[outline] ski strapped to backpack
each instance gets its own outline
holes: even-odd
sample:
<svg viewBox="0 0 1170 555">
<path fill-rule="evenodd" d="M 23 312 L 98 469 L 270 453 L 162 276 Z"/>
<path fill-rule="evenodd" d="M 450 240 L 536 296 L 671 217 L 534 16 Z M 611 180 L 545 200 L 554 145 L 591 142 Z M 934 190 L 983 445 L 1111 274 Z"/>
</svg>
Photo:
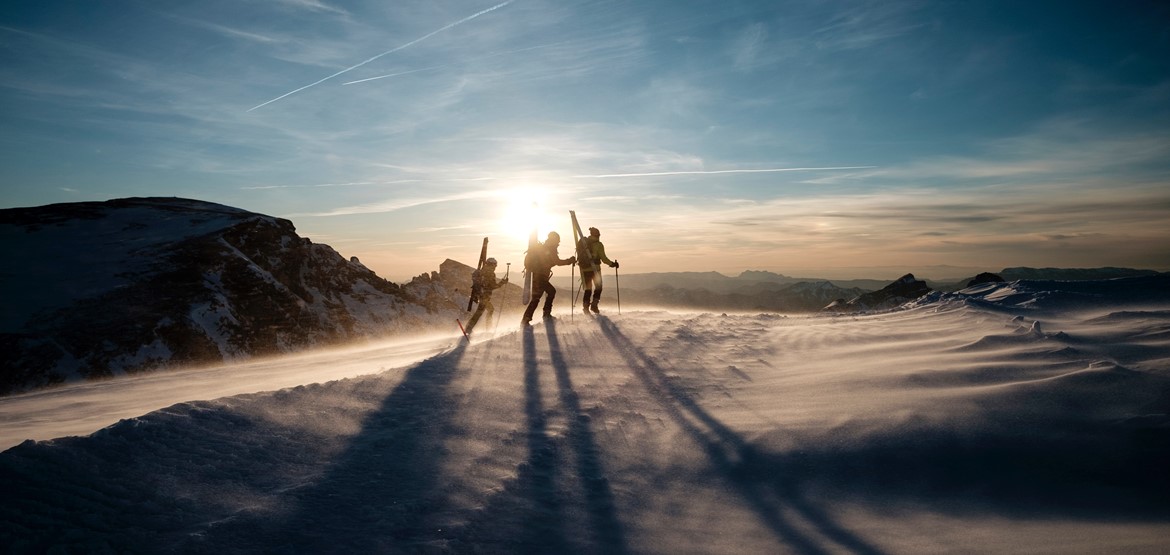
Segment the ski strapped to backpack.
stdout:
<svg viewBox="0 0 1170 555">
<path fill-rule="evenodd" d="M 575 310 L 575 305 L 577 296 L 584 287 L 585 281 L 585 272 L 588 270 L 593 272 L 597 272 L 599 267 L 590 250 L 588 244 L 579 224 L 575 211 L 570 210 L 576 255 L 578 262 L 582 269 L 581 284 L 577 291 L 572 293 L 571 302 L 571 311 Z M 571 280 L 571 285 L 576 287 L 576 283 Z"/>
<path fill-rule="evenodd" d="M 575 211 L 569 211 L 571 217 L 578 262 L 581 267 L 583 272 L 587 270 L 593 272 L 599 271 L 598 261 L 595 260 L 579 224 Z M 581 262 L 587 260 L 587 265 Z"/>
</svg>

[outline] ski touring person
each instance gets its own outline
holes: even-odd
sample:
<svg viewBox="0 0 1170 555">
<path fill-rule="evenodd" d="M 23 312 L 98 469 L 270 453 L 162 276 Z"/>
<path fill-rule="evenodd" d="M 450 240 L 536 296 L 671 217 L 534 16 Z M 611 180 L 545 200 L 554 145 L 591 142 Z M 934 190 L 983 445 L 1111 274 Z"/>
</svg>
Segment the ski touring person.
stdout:
<svg viewBox="0 0 1170 555">
<path fill-rule="evenodd" d="M 582 295 L 582 309 L 588 314 L 589 310 L 596 314 L 599 313 L 598 303 L 602 292 L 602 276 L 600 270 L 600 263 L 604 263 L 613 268 L 618 268 L 620 264 L 615 260 L 611 261 L 606 255 L 604 246 L 600 240 L 600 230 L 595 227 L 589 227 L 589 236 L 581 238 L 578 251 L 589 258 L 577 261 L 581 271 Z"/>
<path fill-rule="evenodd" d="M 497 265 L 496 258 L 487 258 L 481 268 L 472 273 L 473 287 L 478 293 L 478 307 L 464 329 L 465 335 L 470 335 L 480 318 L 486 313 L 489 322 L 494 311 L 494 307 L 491 301 L 492 292 L 508 283 L 508 277 L 498 281 L 495 274 Z"/>
<path fill-rule="evenodd" d="M 574 264 L 577 260 L 576 256 L 561 260 L 557 251 L 560 243 L 560 235 L 554 231 L 550 231 L 544 243 L 539 243 L 531 247 L 525 258 L 525 267 L 532 277 L 531 297 L 521 321 L 521 326 L 529 326 L 532 318 L 543 294 L 545 298 L 543 313 L 544 319 L 552 319 L 552 305 L 556 294 L 556 290 L 549 281 L 552 275 L 552 267 L 557 266 Z"/>
</svg>

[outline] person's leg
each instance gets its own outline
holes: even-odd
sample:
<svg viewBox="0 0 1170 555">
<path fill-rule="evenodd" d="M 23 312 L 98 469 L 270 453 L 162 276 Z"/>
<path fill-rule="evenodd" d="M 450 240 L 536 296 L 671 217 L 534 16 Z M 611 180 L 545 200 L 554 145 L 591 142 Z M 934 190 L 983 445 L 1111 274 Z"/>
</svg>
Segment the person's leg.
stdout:
<svg viewBox="0 0 1170 555">
<path fill-rule="evenodd" d="M 540 302 L 541 291 L 533 287 L 532 296 L 530 301 L 526 308 L 521 321 L 521 325 L 527 325 L 531 320 Z"/>
<path fill-rule="evenodd" d="M 582 296 L 583 310 L 587 311 L 591 298 L 594 279 L 594 272 L 582 270 Z"/>
<path fill-rule="evenodd" d="M 545 286 L 546 298 L 543 310 L 543 316 L 547 317 L 551 316 L 553 302 L 556 295 L 557 291 L 550 283 L 546 281 Z"/>
<path fill-rule="evenodd" d="M 602 292 L 602 277 L 600 272 L 596 272 L 593 277 L 594 283 L 594 287 L 590 305 L 589 306 L 590 310 L 595 313 L 599 313 L 598 305 Z"/>
<path fill-rule="evenodd" d="M 490 322 L 494 312 L 494 306 L 491 301 L 490 296 L 482 301 L 482 307 L 486 307 L 485 309 L 486 319 Z"/>
<path fill-rule="evenodd" d="M 465 333 L 469 335 L 477 323 L 484 312 L 485 303 L 481 302 L 480 303 L 470 320 L 468 322 L 464 329 Z"/>
<path fill-rule="evenodd" d="M 533 274 L 533 278 L 531 286 L 531 299 L 529 304 L 526 309 L 521 321 L 522 325 L 527 325 L 531 320 L 540 302 L 541 295 L 545 293 L 550 286 L 548 280 L 548 276 L 544 276 Z M 547 302 L 551 302 L 551 298 Z"/>
</svg>

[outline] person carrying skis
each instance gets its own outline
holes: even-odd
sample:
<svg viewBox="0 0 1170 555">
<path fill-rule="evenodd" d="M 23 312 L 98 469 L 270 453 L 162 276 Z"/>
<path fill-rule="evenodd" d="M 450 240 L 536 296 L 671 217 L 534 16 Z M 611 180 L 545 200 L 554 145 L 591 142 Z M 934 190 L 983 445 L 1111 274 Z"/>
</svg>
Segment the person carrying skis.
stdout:
<svg viewBox="0 0 1170 555">
<path fill-rule="evenodd" d="M 552 275 L 552 267 L 557 266 L 574 264 L 577 260 L 576 256 L 561 260 L 557 251 L 560 243 L 560 236 L 556 231 L 550 231 L 545 242 L 534 245 L 525 259 L 525 266 L 532 276 L 531 299 L 525 311 L 521 321 L 521 326 L 528 326 L 540 301 L 541 295 L 545 294 L 545 303 L 543 309 L 543 318 L 552 319 L 551 310 L 556 291 L 549 281 Z"/>
<path fill-rule="evenodd" d="M 578 261 L 581 273 L 583 296 L 582 295 L 583 310 L 587 313 L 590 309 L 594 314 L 599 313 L 598 304 L 602 291 L 602 276 L 599 269 L 602 262 L 613 268 L 619 268 L 617 260 L 611 261 L 606 255 L 604 246 L 600 240 L 600 230 L 595 227 L 589 227 L 589 237 L 583 237 L 578 251 L 587 255 L 588 259 Z"/>
<path fill-rule="evenodd" d="M 483 267 L 473 272 L 472 277 L 474 290 L 478 291 L 478 307 L 464 329 L 465 333 L 469 336 L 481 317 L 486 312 L 489 322 L 494 311 L 494 307 L 491 301 L 492 292 L 508 283 L 507 277 L 497 281 L 495 273 L 497 265 L 496 258 L 487 258 L 484 263 Z"/>
</svg>

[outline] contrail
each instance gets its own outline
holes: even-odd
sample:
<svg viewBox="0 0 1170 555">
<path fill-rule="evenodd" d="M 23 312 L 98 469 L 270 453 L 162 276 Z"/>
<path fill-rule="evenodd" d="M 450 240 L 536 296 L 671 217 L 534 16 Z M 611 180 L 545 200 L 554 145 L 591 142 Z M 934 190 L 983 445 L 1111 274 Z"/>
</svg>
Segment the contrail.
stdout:
<svg viewBox="0 0 1170 555">
<path fill-rule="evenodd" d="M 445 64 L 443 65 L 433 66 L 411 70 L 404 71 L 396 73 L 367 78 L 357 80 L 343 83 L 343 85 L 349 85 L 387 78 L 394 77 L 442 68 L 451 64 Z"/>
<path fill-rule="evenodd" d="M 396 52 L 414 45 L 442 32 L 472 20 L 478 17 L 508 5 L 515 0 L 508 0 L 501 3 L 449 24 L 410 42 L 397 47 L 372 57 L 357 64 L 337 72 L 310 84 L 299 88 L 251 108 L 246 112 L 250 112 L 296 93 L 353 70 L 385 56 Z"/>
<path fill-rule="evenodd" d="M 545 44 L 513 50 L 493 53 L 478 57 L 476 57 L 460 62 L 464 64 L 490 58 L 547 48 L 570 42 L 571 41 L 560 41 L 552 43 Z M 387 78 L 400 76 L 418 72 L 426 71 L 444 68 L 452 66 L 457 64 L 452 63 L 444 64 L 373 77 L 361 79 L 343 83 L 343 85 L 349 85 L 362 83 Z"/>
<path fill-rule="evenodd" d="M 593 178 L 597 179 L 606 178 L 641 177 L 687 175 L 701 175 L 747 173 L 763 173 L 809 171 L 822 171 L 868 169 L 876 168 L 878 166 L 850 166 L 848 167 L 810 167 L 788 168 L 756 169 L 719 170 L 705 171 L 682 171 L 612 174 L 590 175 L 577 175 L 571 177 L 578 178 Z"/>
</svg>

